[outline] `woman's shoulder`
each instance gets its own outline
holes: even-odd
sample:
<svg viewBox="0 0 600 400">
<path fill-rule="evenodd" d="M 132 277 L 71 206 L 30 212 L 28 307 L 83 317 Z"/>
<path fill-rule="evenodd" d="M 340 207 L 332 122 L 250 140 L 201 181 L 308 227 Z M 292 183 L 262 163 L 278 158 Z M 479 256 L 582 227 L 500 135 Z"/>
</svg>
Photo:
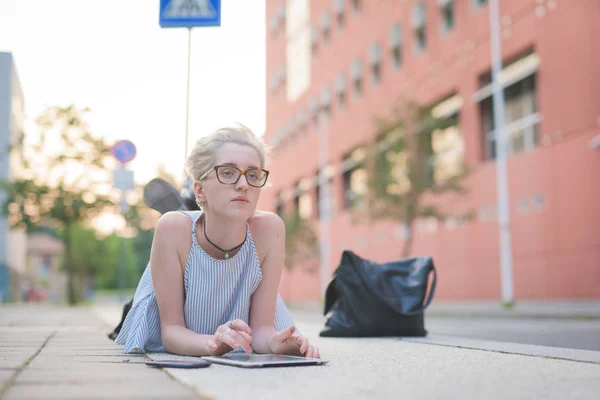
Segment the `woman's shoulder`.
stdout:
<svg viewBox="0 0 600 400">
<path fill-rule="evenodd" d="M 173 241 L 179 242 L 184 237 L 191 237 L 192 229 L 192 219 L 187 215 L 181 212 L 175 211 L 171 211 L 162 215 L 157 222 L 155 230 L 155 237 L 163 237 L 168 238 Z"/>
<path fill-rule="evenodd" d="M 261 265 L 268 252 L 275 250 L 276 252 L 279 246 L 284 246 L 283 241 L 285 234 L 285 226 L 283 221 L 280 216 L 275 213 L 261 210 L 256 210 L 252 217 L 248 221 L 251 233 L 255 243 L 257 252 L 259 257 L 259 261 Z"/>
<path fill-rule="evenodd" d="M 189 216 L 182 212 L 176 211 L 169 211 L 161 216 L 158 221 L 156 227 L 158 229 L 160 228 L 168 230 L 173 230 L 171 229 L 179 230 L 186 227 L 191 229 L 191 224 L 192 220 Z"/>
<path fill-rule="evenodd" d="M 280 216 L 275 213 L 261 210 L 256 210 L 252 216 L 248 221 L 251 231 L 256 238 L 256 234 L 262 235 L 267 234 L 277 233 L 285 229 L 284 223 Z"/>
</svg>

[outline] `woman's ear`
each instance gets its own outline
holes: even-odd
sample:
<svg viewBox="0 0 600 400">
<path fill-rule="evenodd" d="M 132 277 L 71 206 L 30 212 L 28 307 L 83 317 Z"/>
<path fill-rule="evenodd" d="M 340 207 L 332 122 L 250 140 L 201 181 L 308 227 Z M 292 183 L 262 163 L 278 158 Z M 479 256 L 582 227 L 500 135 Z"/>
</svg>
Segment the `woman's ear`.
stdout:
<svg viewBox="0 0 600 400">
<path fill-rule="evenodd" d="M 198 181 L 199 180 L 194 180 L 193 184 L 193 188 L 195 196 L 198 199 L 204 198 L 205 196 L 203 191 L 203 187 L 202 182 Z"/>
</svg>

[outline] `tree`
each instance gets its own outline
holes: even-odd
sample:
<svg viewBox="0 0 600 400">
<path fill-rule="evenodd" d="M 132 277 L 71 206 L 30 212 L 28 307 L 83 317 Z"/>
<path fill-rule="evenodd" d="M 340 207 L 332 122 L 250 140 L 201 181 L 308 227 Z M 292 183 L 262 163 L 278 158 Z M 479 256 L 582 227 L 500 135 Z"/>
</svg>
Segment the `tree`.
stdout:
<svg viewBox="0 0 600 400">
<path fill-rule="evenodd" d="M 77 271 L 74 250 L 74 235 L 77 226 L 89 221 L 105 208 L 114 206 L 108 195 L 99 194 L 99 185 L 111 182 L 108 167 L 110 148 L 102 139 L 94 138 L 83 117 L 89 109 L 79 109 L 72 105 L 65 107 L 52 106 L 46 109 L 36 121 L 40 131 L 39 140 L 28 146 L 21 140 L 19 149 L 12 149 L 20 155 L 21 167 L 16 180 L 1 182 L 6 194 L 3 210 L 13 226 L 19 226 L 31 231 L 36 226 L 47 224 L 52 225 L 60 231 L 65 250 L 64 259 L 64 267 L 67 273 L 68 299 L 70 304 L 75 304 L 78 300 L 75 286 Z"/>
<path fill-rule="evenodd" d="M 418 219 L 431 217 L 441 220 L 451 216 L 443 211 L 434 200 L 435 196 L 451 193 L 462 194 L 467 193 L 463 183 L 469 172 L 461 153 L 460 158 L 452 157 L 448 160 L 441 157 L 443 142 L 452 134 L 446 130 L 458 124 L 456 118 L 440 115 L 433 106 L 423 106 L 411 100 L 404 100 L 392 112 L 391 117 L 376 120 L 376 127 L 379 134 L 375 142 L 368 145 L 366 164 L 368 180 L 368 189 L 363 210 L 371 220 L 392 219 L 403 223 L 405 227 L 405 242 L 401 257 L 409 257 L 412 248 L 414 224 Z M 470 211 L 460 218 L 470 218 Z M 454 135 L 461 136 L 455 130 Z"/>
<path fill-rule="evenodd" d="M 286 214 L 282 216 L 285 226 L 286 235 L 285 246 L 285 267 L 289 270 L 300 263 L 309 271 L 314 271 L 316 267 L 316 261 L 319 254 L 319 241 L 315 233 L 313 228 L 308 220 L 304 219 L 295 211 Z"/>
</svg>

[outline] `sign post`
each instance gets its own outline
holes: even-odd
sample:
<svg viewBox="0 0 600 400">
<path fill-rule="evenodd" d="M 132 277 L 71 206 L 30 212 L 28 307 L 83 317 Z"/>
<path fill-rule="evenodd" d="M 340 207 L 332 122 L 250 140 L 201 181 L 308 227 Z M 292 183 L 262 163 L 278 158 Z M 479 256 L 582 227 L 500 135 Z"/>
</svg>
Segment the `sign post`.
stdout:
<svg viewBox="0 0 600 400">
<path fill-rule="evenodd" d="M 125 164 L 134 159 L 136 154 L 136 146 L 130 141 L 126 140 L 122 140 L 115 143 L 111 149 L 111 153 L 120 162 L 120 167 L 113 170 L 113 186 L 121 191 L 120 210 L 124 218 L 129 208 L 126 198 L 127 191 L 134 189 L 135 187 L 133 171 L 125 169 Z M 124 235 L 121 235 L 119 271 L 119 277 L 118 281 L 120 301 L 125 301 L 125 297 L 124 292 L 126 284 L 125 263 L 126 263 L 125 240 Z M 125 219 L 125 228 L 127 227 L 127 223 Z"/>
<path fill-rule="evenodd" d="M 189 119 L 189 102 L 190 82 L 191 50 L 192 28 L 197 27 L 216 27 L 220 26 L 221 20 L 221 0 L 160 0 L 159 13 L 159 23 L 162 28 L 188 28 L 188 59 L 186 99 L 186 114 L 185 133 L 184 156 L 184 163 L 188 153 Z"/>
</svg>

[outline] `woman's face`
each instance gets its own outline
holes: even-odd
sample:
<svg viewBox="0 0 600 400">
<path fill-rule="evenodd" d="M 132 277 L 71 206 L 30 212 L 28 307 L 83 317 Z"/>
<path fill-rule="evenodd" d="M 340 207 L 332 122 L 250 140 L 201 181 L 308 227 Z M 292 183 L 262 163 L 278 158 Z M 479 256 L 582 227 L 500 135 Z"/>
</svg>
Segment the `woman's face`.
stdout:
<svg viewBox="0 0 600 400">
<path fill-rule="evenodd" d="M 241 175 L 235 184 L 221 183 L 217 177 L 217 172 L 213 168 L 203 181 L 194 183 L 194 188 L 197 198 L 204 199 L 210 212 L 229 217 L 238 217 L 245 220 L 252 216 L 256 208 L 261 189 L 248 184 L 247 179 L 256 179 L 256 172 L 248 177 Z M 228 143 L 216 150 L 216 165 L 220 166 L 219 173 L 221 180 L 226 182 L 237 174 L 233 167 L 246 171 L 253 168 L 260 169 L 261 165 L 259 154 L 253 147 L 234 143 Z"/>
</svg>

